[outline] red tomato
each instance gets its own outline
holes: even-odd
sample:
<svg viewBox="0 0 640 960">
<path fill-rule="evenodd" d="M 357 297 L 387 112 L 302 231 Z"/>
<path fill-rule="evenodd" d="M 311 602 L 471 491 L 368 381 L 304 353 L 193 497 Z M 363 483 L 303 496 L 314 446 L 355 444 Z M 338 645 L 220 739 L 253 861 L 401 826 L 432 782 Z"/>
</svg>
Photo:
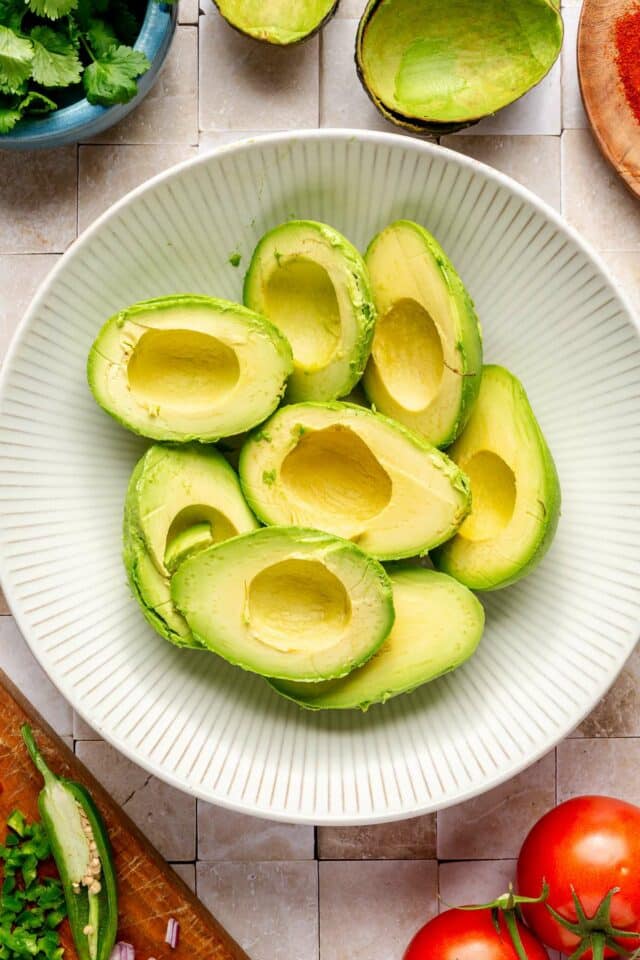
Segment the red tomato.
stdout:
<svg viewBox="0 0 640 960">
<path fill-rule="evenodd" d="M 403 960 L 519 960 L 502 916 L 500 920 L 500 932 L 496 931 L 490 909 L 481 909 L 470 911 L 450 909 L 436 917 L 419 930 L 409 945 Z M 548 960 L 546 949 L 519 923 L 519 929 L 528 960 Z"/>
<path fill-rule="evenodd" d="M 567 801 L 545 815 L 533 828 L 525 840 L 518 860 L 518 891 L 521 895 L 536 896 L 545 880 L 549 887 L 548 904 L 571 922 L 577 919 L 571 892 L 573 886 L 587 917 L 594 915 L 603 899 L 612 888 L 619 887 L 621 891 L 613 896 L 610 914 L 611 925 L 618 929 L 640 931 L 640 808 L 616 799 L 596 796 L 584 796 Z M 564 928 L 552 917 L 543 903 L 523 906 L 525 918 L 539 938 L 550 947 L 571 954 L 577 947 L 581 939 Z M 640 945 L 640 939 L 615 939 L 632 953 Z M 613 957 L 616 953 L 608 947 L 604 956 Z M 583 954 L 584 960 L 593 957 L 590 949 Z"/>
</svg>

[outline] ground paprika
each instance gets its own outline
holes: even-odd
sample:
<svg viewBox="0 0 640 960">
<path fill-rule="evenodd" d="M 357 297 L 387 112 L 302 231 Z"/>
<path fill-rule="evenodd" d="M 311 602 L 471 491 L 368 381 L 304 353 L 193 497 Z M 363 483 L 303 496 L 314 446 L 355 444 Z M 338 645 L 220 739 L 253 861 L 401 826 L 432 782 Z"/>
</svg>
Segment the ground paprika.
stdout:
<svg viewBox="0 0 640 960">
<path fill-rule="evenodd" d="M 640 5 L 628 11 L 616 21 L 615 36 L 617 52 L 616 60 L 625 95 L 637 121 L 640 123 Z"/>
</svg>

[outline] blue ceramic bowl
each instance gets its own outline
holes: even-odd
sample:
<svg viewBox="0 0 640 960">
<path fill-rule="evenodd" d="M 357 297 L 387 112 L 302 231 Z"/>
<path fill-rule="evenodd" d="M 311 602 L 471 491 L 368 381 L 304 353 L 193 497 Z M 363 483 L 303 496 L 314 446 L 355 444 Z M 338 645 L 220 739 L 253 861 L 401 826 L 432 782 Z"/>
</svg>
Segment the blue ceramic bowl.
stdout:
<svg viewBox="0 0 640 960">
<path fill-rule="evenodd" d="M 56 147 L 86 140 L 102 132 L 122 119 L 134 109 L 149 91 L 156 79 L 168 51 L 177 21 L 177 3 L 169 6 L 149 0 L 144 22 L 134 47 L 145 53 L 151 64 L 149 70 L 138 79 L 138 94 L 129 102 L 108 107 L 92 105 L 84 98 L 39 119 L 22 120 L 9 134 L 0 135 L 0 149 L 25 150 Z"/>
</svg>

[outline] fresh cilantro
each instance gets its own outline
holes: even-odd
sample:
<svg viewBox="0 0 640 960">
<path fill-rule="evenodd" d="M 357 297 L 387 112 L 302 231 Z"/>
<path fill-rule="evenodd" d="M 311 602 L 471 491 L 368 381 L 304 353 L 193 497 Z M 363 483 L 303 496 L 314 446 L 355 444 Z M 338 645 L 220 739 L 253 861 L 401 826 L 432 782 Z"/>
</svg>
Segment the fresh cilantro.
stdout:
<svg viewBox="0 0 640 960">
<path fill-rule="evenodd" d="M 91 18 L 89 21 L 89 28 L 86 35 L 88 44 L 96 58 L 101 58 L 110 50 L 119 46 L 119 40 L 112 25 L 101 19 Z"/>
<path fill-rule="evenodd" d="M 55 101 L 38 91 L 30 91 L 23 100 L 19 103 L 20 109 L 24 112 L 28 112 L 37 114 L 46 113 L 51 111 L 57 109 L 57 105 Z"/>
<path fill-rule="evenodd" d="M 15 32 L 19 32 L 27 9 L 26 4 L 23 0 L 0 0 L 0 24 L 7 26 Z"/>
<path fill-rule="evenodd" d="M 137 92 L 136 78 L 145 72 L 150 66 L 149 61 L 144 53 L 122 45 L 111 49 L 88 66 L 83 75 L 83 82 L 87 98 L 91 104 L 109 105 L 128 102 Z"/>
<path fill-rule="evenodd" d="M 77 8 L 78 0 L 28 0 L 28 5 L 31 12 L 48 18 L 52 20 L 56 20 L 67 15 Z"/>
<path fill-rule="evenodd" d="M 63 35 L 46 26 L 37 26 L 31 30 L 29 37 L 33 45 L 33 58 L 31 76 L 39 84 L 46 87 L 65 87 L 80 81 L 83 68 L 74 42 Z"/>
<path fill-rule="evenodd" d="M 0 90 L 5 93 L 16 93 L 21 92 L 23 84 L 30 76 L 33 57 L 33 48 L 31 43 L 28 39 L 20 37 L 7 27 L 0 25 Z"/>
</svg>

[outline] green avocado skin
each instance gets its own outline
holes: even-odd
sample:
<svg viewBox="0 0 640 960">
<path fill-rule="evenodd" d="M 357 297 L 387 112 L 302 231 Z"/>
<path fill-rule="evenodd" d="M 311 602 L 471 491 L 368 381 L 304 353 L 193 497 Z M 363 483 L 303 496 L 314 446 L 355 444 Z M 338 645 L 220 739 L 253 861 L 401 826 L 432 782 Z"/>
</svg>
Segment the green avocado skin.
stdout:
<svg viewBox="0 0 640 960">
<path fill-rule="evenodd" d="M 437 262 L 442 277 L 456 305 L 460 324 L 460 331 L 456 349 L 463 378 L 461 400 L 457 418 L 449 434 L 438 442 L 436 446 L 445 448 L 451 444 L 462 431 L 470 416 L 480 389 L 483 364 L 483 353 L 482 332 L 473 301 L 455 268 L 439 243 L 428 230 L 413 221 L 401 220 L 387 227 L 387 230 L 395 226 L 412 230 L 418 234 Z M 378 234 L 370 243 L 365 254 L 366 264 L 380 234 Z M 363 381 L 363 389 L 367 392 L 366 377 Z M 369 395 L 368 399 L 373 402 Z"/>
<path fill-rule="evenodd" d="M 540 523 L 539 534 L 529 550 L 523 553 L 518 563 L 514 565 L 510 575 L 491 576 L 481 570 L 471 574 L 467 572 L 462 575 L 456 564 L 452 562 L 449 548 L 452 541 L 444 544 L 431 554 L 431 559 L 437 569 L 458 579 L 471 589 L 482 592 L 488 592 L 509 586 L 526 577 L 539 564 L 552 544 L 558 525 L 561 513 L 561 489 L 557 469 L 550 450 L 532 409 L 524 387 L 517 378 L 501 367 L 491 365 L 485 367 L 485 372 L 497 371 L 509 377 L 519 408 L 527 418 L 535 433 L 537 454 L 542 461 L 545 481 L 542 497 L 545 513 L 544 521 Z"/>
<path fill-rule="evenodd" d="M 306 552 L 296 555 L 295 546 L 311 546 L 321 552 L 332 551 L 335 555 L 356 556 L 362 565 L 363 577 L 368 576 L 375 585 L 377 596 L 384 610 L 384 618 L 378 629 L 370 638 L 369 646 L 340 669 L 327 674 L 302 676 L 283 671 L 278 679 L 287 680 L 313 681 L 343 677 L 361 666 L 375 654 L 387 638 L 395 619 L 392 585 L 383 566 L 351 542 L 310 528 L 272 526 L 238 536 L 212 546 L 185 560 L 171 578 L 171 595 L 176 608 L 189 624 L 195 641 L 201 646 L 214 652 L 233 665 L 249 672 L 270 676 L 266 671 L 259 669 L 249 656 L 240 656 L 237 649 L 231 651 L 214 629 L 205 636 L 194 623 L 194 610 L 190 608 L 188 595 L 198 567 L 212 560 L 220 566 L 241 565 L 243 554 L 249 556 L 266 546 L 265 566 L 269 566 L 268 543 L 290 542 L 294 556 L 307 556 Z"/>
<path fill-rule="evenodd" d="M 312 21 L 306 31 L 292 31 L 284 32 L 275 30 L 261 30 L 249 23 L 243 24 L 242 18 L 237 15 L 233 16 L 229 9 L 232 5 L 229 1 L 213 0 L 221 15 L 232 28 L 242 35 L 264 43 L 276 46 L 294 46 L 308 40 L 321 30 L 333 17 L 338 7 L 339 0 L 335 0 L 324 15 L 318 20 Z M 236 0 L 236 5 L 242 6 L 241 0 Z"/>
<path fill-rule="evenodd" d="M 405 113 L 401 110 L 396 109 L 377 95 L 367 75 L 364 63 L 364 48 L 367 41 L 367 29 L 374 18 L 380 13 L 392 9 L 395 0 L 368 0 L 358 25 L 355 60 L 357 75 L 366 93 L 377 109 L 387 120 L 404 129 L 415 133 L 440 136 L 457 132 L 477 123 L 487 115 L 491 114 L 523 96 L 528 90 L 523 91 L 514 96 L 506 94 L 503 101 L 487 112 L 453 121 L 444 121 L 431 117 L 413 115 L 409 110 Z M 545 58 L 545 72 L 528 89 L 540 82 L 552 67 L 562 47 L 564 32 L 563 20 L 559 8 L 560 4 L 554 0 L 536 0 L 537 5 L 548 13 L 550 22 L 553 21 L 552 38 L 555 56 L 547 63 Z M 469 25 L 472 30 L 475 3 L 469 1 Z M 416 11 L 428 6 L 428 0 L 414 0 Z M 516 10 L 513 21 L 522 29 L 522 23 Z M 378 57 L 383 57 L 383 51 L 379 51 Z M 429 0 L 433 4 L 437 0 Z"/>
<path fill-rule="evenodd" d="M 255 249 L 244 279 L 243 292 L 243 303 L 251 310 L 259 311 L 255 291 L 257 273 L 267 249 L 283 232 L 288 233 L 293 230 L 305 231 L 318 237 L 336 251 L 346 269 L 349 295 L 358 329 L 357 339 L 344 374 L 333 386 L 330 392 L 320 395 L 300 394 L 290 378 L 286 396 L 286 403 L 309 401 L 332 401 L 349 394 L 363 375 L 371 351 L 376 321 L 376 314 L 368 272 L 361 254 L 339 231 L 324 223 L 308 220 L 291 220 L 268 231 L 261 239 Z"/>
</svg>

